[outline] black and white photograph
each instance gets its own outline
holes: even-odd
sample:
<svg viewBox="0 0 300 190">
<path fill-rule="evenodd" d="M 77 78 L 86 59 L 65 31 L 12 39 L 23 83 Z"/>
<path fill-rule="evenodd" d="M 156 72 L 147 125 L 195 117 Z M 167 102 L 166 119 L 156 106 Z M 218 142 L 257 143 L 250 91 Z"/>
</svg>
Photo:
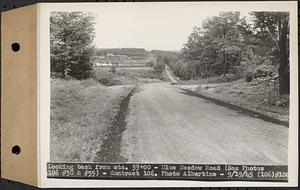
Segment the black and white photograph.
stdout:
<svg viewBox="0 0 300 190">
<path fill-rule="evenodd" d="M 49 16 L 50 46 L 50 163 L 82 163 L 161 164 L 162 169 L 169 171 L 159 176 L 177 176 L 173 171 L 173 166 L 185 167 L 187 164 L 196 170 L 196 165 L 211 165 L 212 170 L 218 170 L 219 165 L 245 166 L 241 169 L 247 171 L 264 170 L 262 166 L 278 166 L 287 168 L 288 163 L 290 104 L 290 68 L 291 63 L 290 52 L 290 12 L 278 11 L 211 9 L 196 9 L 200 7 L 182 3 L 180 10 L 175 6 L 165 6 L 152 2 L 151 6 L 133 9 L 128 6 L 112 6 L 108 9 L 77 11 L 52 11 Z M 208 173 L 191 173 L 192 177 L 211 175 Z M 256 168 L 247 169 L 247 164 Z M 287 174 L 283 173 L 283 178 L 287 180 Z"/>
</svg>

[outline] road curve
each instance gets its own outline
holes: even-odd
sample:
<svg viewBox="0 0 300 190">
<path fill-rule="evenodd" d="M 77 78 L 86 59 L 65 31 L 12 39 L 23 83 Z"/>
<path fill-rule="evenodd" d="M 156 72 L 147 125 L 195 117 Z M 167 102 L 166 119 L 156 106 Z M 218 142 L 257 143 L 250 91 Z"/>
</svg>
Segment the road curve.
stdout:
<svg viewBox="0 0 300 190">
<path fill-rule="evenodd" d="M 126 119 L 127 127 L 122 135 L 121 146 L 121 155 L 127 158 L 129 162 L 154 163 L 171 163 L 202 164 L 260 164 L 264 165 L 277 164 L 287 164 L 288 156 L 288 128 L 245 115 L 197 97 L 187 95 L 184 91 L 177 87 L 164 83 L 143 84 L 138 91 L 132 97 L 129 106 L 128 114 Z"/>
<path fill-rule="evenodd" d="M 178 83 L 177 79 L 176 79 L 172 73 L 172 72 L 169 66 L 167 65 L 165 65 L 165 71 L 168 78 L 171 82 L 171 83 L 176 84 Z"/>
</svg>

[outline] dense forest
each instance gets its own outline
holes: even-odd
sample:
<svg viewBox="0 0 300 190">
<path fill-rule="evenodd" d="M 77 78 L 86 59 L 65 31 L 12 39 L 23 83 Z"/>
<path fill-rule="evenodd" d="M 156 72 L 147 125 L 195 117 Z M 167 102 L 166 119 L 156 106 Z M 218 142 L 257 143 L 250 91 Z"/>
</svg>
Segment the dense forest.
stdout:
<svg viewBox="0 0 300 190">
<path fill-rule="evenodd" d="M 194 27 L 192 32 L 189 36 L 181 52 L 181 57 L 174 62 L 175 54 L 166 56 L 165 61 L 171 67 L 175 74 L 183 80 L 212 77 L 210 76 L 218 76 L 233 75 L 235 79 L 244 78 L 249 82 L 255 78 L 262 77 L 278 81 L 280 94 L 289 94 L 289 14 L 282 12 L 251 12 L 249 17 L 241 17 L 240 12 L 223 12 L 216 16 L 207 18 L 203 23 L 201 27 Z"/>
</svg>

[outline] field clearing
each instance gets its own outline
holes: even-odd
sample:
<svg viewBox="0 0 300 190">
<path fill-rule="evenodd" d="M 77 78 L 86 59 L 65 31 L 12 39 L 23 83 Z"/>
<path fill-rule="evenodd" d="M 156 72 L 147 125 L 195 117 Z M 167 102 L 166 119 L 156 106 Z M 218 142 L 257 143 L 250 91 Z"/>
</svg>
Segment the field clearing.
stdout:
<svg viewBox="0 0 300 190">
<path fill-rule="evenodd" d="M 123 76 L 131 76 L 137 78 L 148 78 L 152 79 L 157 78 L 158 80 L 159 76 L 158 73 L 155 73 L 152 67 L 124 67 L 126 68 L 121 67 L 119 68 L 117 68 L 117 74 L 119 74 Z"/>
<path fill-rule="evenodd" d="M 132 70 L 147 70 L 152 71 L 153 69 L 152 67 L 144 66 L 119 66 L 115 68 L 118 70 L 123 70 L 121 69 Z M 100 69 L 104 69 L 108 70 L 112 67 L 108 66 L 102 66 L 98 67 L 94 67 Z"/>
<path fill-rule="evenodd" d="M 108 86 L 117 85 L 126 85 L 131 84 L 136 85 L 140 83 L 151 83 L 162 82 L 166 80 L 164 76 L 164 73 L 159 73 L 154 71 L 152 67 L 95 67 L 94 70 L 94 77 L 96 81 L 100 82 L 100 83 Z"/>
<path fill-rule="evenodd" d="M 134 87 L 130 85 L 127 85 L 108 87 L 102 85 L 91 79 L 82 81 L 72 80 L 52 79 L 51 82 L 51 143 L 50 157 L 53 162 L 61 161 L 68 162 L 91 162 L 95 159 L 96 153 L 100 151 L 101 145 L 112 122 L 119 109 L 120 102 Z"/>
<path fill-rule="evenodd" d="M 153 68 L 151 67 L 115 67 L 116 72 L 118 73 L 129 72 L 127 73 L 138 74 L 151 73 L 153 72 Z M 94 68 L 96 71 L 100 70 L 105 71 L 109 71 L 113 68 L 111 67 L 96 67 Z"/>
</svg>

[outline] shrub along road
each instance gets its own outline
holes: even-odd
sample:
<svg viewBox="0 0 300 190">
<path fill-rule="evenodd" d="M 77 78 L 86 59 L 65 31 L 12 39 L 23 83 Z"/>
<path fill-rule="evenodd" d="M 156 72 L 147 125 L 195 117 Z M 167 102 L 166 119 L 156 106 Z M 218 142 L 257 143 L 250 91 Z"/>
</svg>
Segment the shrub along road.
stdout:
<svg viewBox="0 0 300 190">
<path fill-rule="evenodd" d="M 131 98 L 128 114 L 126 120 L 127 124 L 126 129 L 122 134 L 121 147 L 121 154 L 128 159 L 128 162 L 174 163 L 229 164 L 287 164 L 288 156 L 288 128 L 283 126 L 268 122 L 239 113 L 238 112 L 197 97 L 188 95 L 181 89 L 168 83 L 151 83 L 142 85 L 138 91 Z"/>
</svg>

